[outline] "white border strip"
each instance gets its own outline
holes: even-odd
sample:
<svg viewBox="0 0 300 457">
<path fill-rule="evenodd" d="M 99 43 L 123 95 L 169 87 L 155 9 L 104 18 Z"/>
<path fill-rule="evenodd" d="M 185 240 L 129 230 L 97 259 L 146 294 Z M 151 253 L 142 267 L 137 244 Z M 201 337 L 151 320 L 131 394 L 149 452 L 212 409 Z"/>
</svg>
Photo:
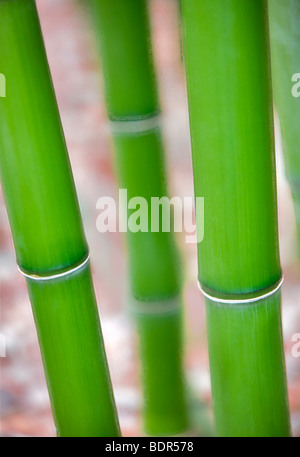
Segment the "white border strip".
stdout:
<svg viewBox="0 0 300 457">
<path fill-rule="evenodd" d="M 154 116 L 144 119 L 129 120 L 119 121 L 110 120 L 109 122 L 111 127 L 112 133 L 138 133 L 154 129 L 159 127 L 161 120 L 161 115 L 159 114 L 154 115 Z"/>
<path fill-rule="evenodd" d="M 61 273 L 45 276 L 41 276 L 27 273 L 23 270 L 17 265 L 17 267 L 20 273 L 25 277 L 32 280 L 37 281 L 45 281 L 52 280 L 68 276 L 76 272 L 77 272 L 86 266 L 90 259 L 90 254 L 88 254 L 87 258 L 80 264 L 75 267 L 65 271 Z"/>
<path fill-rule="evenodd" d="M 211 295 L 210 295 L 204 291 L 199 282 L 198 281 L 198 286 L 203 295 L 210 300 L 214 302 L 226 304 L 247 304 L 256 302 L 267 298 L 275 294 L 281 287 L 283 283 L 284 279 L 283 275 L 280 281 L 273 290 L 270 291 L 257 297 L 255 297 L 247 299 L 223 299 L 215 297 Z"/>
</svg>

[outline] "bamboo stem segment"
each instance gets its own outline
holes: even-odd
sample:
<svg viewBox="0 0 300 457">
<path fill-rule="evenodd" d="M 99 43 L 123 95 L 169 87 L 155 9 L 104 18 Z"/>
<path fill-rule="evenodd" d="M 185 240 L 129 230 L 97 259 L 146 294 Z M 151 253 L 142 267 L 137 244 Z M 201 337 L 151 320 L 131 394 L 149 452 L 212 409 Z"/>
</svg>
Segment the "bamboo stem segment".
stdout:
<svg viewBox="0 0 300 457">
<path fill-rule="evenodd" d="M 115 149 L 116 167 L 120 187 L 127 190 L 128 201 L 137 196 L 146 199 L 148 206 L 148 224 L 147 231 L 127 232 L 127 238 L 129 255 L 131 287 L 139 336 L 143 385 L 145 402 L 144 415 L 145 430 L 150 434 L 172 434 L 181 432 L 187 428 L 187 420 L 182 363 L 182 323 L 180 307 L 180 290 L 181 286 L 178 255 L 172 233 L 162 231 L 161 226 L 157 232 L 151 231 L 151 198 L 167 196 L 166 175 L 161 134 L 159 126 L 159 107 L 153 60 L 151 52 L 147 5 L 146 0 L 94 0 L 92 13 L 95 18 L 101 53 L 108 115 L 111 123 Z M 169 300 L 176 300 L 179 308 L 172 312 L 167 312 Z M 153 308 L 153 313 L 144 313 L 144 304 Z M 157 302 L 162 307 L 161 312 L 155 312 Z M 129 220 L 135 209 L 131 209 L 128 213 Z"/>
<path fill-rule="evenodd" d="M 146 432 L 152 435 L 178 434 L 184 432 L 188 426 L 186 407 L 185 391 L 182 361 L 183 330 L 182 325 L 182 305 L 180 297 L 173 297 L 172 299 L 155 302 L 142 302 L 134 316 L 137 326 L 139 341 L 139 348 L 141 363 L 141 376 L 145 398 L 143 415 Z M 157 305 L 161 307 L 159 311 L 155 309 Z M 148 309 L 145 313 L 145 303 Z"/>
<path fill-rule="evenodd" d="M 299 99 L 300 95 L 300 8 L 300 2 L 297 0 L 269 0 L 270 27 L 272 66 L 272 75 L 274 98 L 275 106 L 279 116 L 280 126 L 287 177 L 293 197 L 298 234 L 298 248 L 300 256 L 300 156 L 299 152 L 300 138 L 300 103 Z"/>
<path fill-rule="evenodd" d="M 83 269 L 65 278 L 46 281 L 38 281 L 27 279 L 27 283 L 38 335 L 57 432 L 59 436 L 89 437 L 94 436 L 119 436 L 120 432 L 116 414 L 103 341 L 94 291 L 91 276 L 90 266 L 87 264 Z"/>
<path fill-rule="evenodd" d="M 218 435 L 225 436 L 245 437 L 250 436 L 270 436 L 277 437 L 289 435 L 289 425 L 284 364 L 284 354 L 282 341 L 281 318 L 280 304 L 281 300 L 280 291 L 275 296 L 247 305 L 222 305 L 206 300 L 207 325 L 214 414 L 216 427 Z"/>
<path fill-rule="evenodd" d="M 3 45 L 0 49 L 0 62 L 7 81 L 7 97 L 0 102 L 0 176 L 19 267 L 26 278 L 38 335 L 51 404 L 58 436 L 118 436 L 120 432 L 103 342 L 88 258 L 88 249 L 84 233 L 73 179 L 50 75 L 36 8 L 34 0 L 11 1 L 1 0 L 0 5 L 0 40 Z"/>
<path fill-rule="evenodd" d="M 278 245 L 276 186 L 271 88 L 270 77 L 267 5 L 265 0 L 182 0 L 184 47 L 192 144 L 195 195 L 205 198 L 205 237 L 198 247 L 199 281 L 204 292 L 215 300 L 206 299 L 208 336 L 214 415 L 218 436 L 284 436 L 290 434 L 280 313 L 280 293 L 265 295 L 275 291 L 281 280 L 281 272 Z M 266 295 L 262 300 L 248 304 L 243 302 Z"/>
</svg>

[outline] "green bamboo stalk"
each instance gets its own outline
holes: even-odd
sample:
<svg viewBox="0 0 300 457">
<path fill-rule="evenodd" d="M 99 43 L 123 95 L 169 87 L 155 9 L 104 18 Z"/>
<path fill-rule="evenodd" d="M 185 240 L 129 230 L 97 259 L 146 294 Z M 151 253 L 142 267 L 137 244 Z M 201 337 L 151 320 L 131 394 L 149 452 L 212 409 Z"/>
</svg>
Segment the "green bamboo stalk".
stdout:
<svg viewBox="0 0 300 457">
<path fill-rule="evenodd" d="M 114 0 L 94 0 L 92 4 L 101 53 L 108 115 L 111 123 L 115 149 L 116 168 L 120 187 L 127 190 L 127 203 L 132 197 L 141 196 L 148 202 L 148 231 L 128 232 L 127 237 L 129 254 L 131 289 L 133 297 L 132 304 L 136 311 L 136 318 L 140 343 L 141 365 L 145 403 L 144 414 L 145 430 L 150 434 L 176 434 L 188 428 L 182 367 L 182 326 L 180 297 L 181 281 L 178 255 L 172 233 L 163 232 L 160 225 L 158 232 L 151 231 L 151 197 L 162 197 L 167 195 L 166 174 L 164 162 L 162 141 L 158 117 L 159 107 L 153 60 L 151 52 L 147 5 L 146 0 Z M 128 210 L 128 220 L 135 211 Z"/>
<path fill-rule="evenodd" d="M 0 0 L 0 65 L 7 81 L 7 97 L 0 100 L 0 176 L 16 252 L 17 262 L 27 281 L 44 367 L 56 429 L 59 436 L 116 436 L 120 433 L 103 342 L 88 258 L 88 249 L 84 233 L 72 174 L 50 75 L 36 8 L 34 0 L 11 1 Z"/>
<path fill-rule="evenodd" d="M 298 247 L 300 256 L 300 156 L 299 152 L 300 138 L 300 99 L 299 101 L 300 91 L 299 87 L 300 73 L 300 4 L 299 0 L 269 0 L 270 25 L 271 45 L 273 90 L 275 106 L 279 116 L 280 126 L 287 178 L 290 186 L 294 204 L 297 228 L 298 230 Z M 297 79 L 293 76 L 296 75 Z"/>
<path fill-rule="evenodd" d="M 205 198 L 205 237 L 198 247 L 199 281 L 206 298 L 207 324 L 214 416 L 217 434 L 221 436 L 289 436 L 289 422 L 280 311 L 280 289 L 281 273 L 278 244 L 277 209 L 271 86 L 270 77 L 267 5 L 265 0 L 182 0 L 185 57 L 194 172 L 195 195 Z"/>
</svg>

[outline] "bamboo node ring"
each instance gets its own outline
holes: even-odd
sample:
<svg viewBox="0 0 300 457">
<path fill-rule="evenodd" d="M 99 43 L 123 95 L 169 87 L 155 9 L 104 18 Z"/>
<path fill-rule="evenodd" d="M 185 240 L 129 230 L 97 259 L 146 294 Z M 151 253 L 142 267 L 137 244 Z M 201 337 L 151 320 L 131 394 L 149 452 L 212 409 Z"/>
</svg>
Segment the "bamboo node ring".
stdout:
<svg viewBox="0 0 300 457">
<path fill-rule="evenodd" d="M 159 127 L 161 120 L 161 114 L 154 114 L 156 115 L 146 118 L 142 119 L 138 118 L 137 119 L 131 118 L 123 120 L 111 120 L 109 121 L 112 132 L 116 134 L 129 133 L 127 134 L 134 133 L 138 133 L 155 129 Z"/>
<path fill-rule="evenodd" d="M 153 314 L 151 315 L 171 313 L 179 311 L 181 307 L 181 302 L 180 298 L 176 295 L 175 297 L 166 298 L 161 300 L 145 301 L 141 301 L 136 299 L 132 299 L 129 307 L 129 311 L 134 314 Z"/>
<path fill-rule="evenodd" d="M 79 265 L 73 266 L 59 273 L 55 273 L 47 275 L 42 275 L 31 273 L 28 272 L 24 270 L 18 265 L 17 266 L 17 267 L 19 271 L 24 277 L 34 281 L 47 281 L 65 277 L 73 274 L 80 271 L 82 269 L 87 265 L 90 259 L 90 254 L 87 255 L 87 256 Z"/>
<path fill-rule="evenodd" d="M 217 303 L 230 304 L 247 304 L 257 302 L 272 296 L 278 292 L 282 285 L 285 278 L 282 276 L 279 281 L 278 281 L 272 286 L 263 290 L 268 290 L 264 293 L 259 294 L 261 295 L 254 296 L 247 298 L 242 299 L 240 298 L 222 298 L 212 295 L 204 290 L 199 281 L 198 282 L 198 287 L 204 296 L 210 300 Z"/>
</svg>

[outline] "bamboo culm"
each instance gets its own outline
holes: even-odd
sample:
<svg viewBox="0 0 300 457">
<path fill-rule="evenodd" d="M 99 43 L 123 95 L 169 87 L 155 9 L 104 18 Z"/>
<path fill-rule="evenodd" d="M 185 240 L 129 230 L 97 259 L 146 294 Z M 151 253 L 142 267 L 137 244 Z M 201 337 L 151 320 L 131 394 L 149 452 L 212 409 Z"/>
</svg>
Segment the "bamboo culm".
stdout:
<svg viewBox="0 0 300 457">
<path fill-rule="evenodd" d="M 300 2 L 297 0 L 269 0 L 270 31 L 271 41 L 272 75 L 274 99 L 275 107 L 279 117 L 284 159 L 285 160 L 286 174 L 290 187 L 293 199 L 298 233 L 298 251 L 300 259 L 300 156 L 299 152 L 300 138 L 300 104 L 299 100 L 300 92 L 300 17 Z"/>
<path fill-rule="evenodd" d="M 192 146 L 195 196 L 205 197 L 205 237 L 198 247 L 199 282 L 206 297 L 207 324 L 213 406 L 217 435 L 222 436 L 286 436 L 290 433 L 284 357 L 281 324 L 280 297 L 281 271 L 278 246 L 276 184 L 270 66 L 267 3 L 263 0 L 182 0 L 183 35 Z"/>
<path fill-rule="evenodd" d="M 145 198 L 148 204 L 148 221 L 151 221 L 151 197 L 162 197 L 167 195 L 166 174 L 161 133 L 158 116 L 160 112 L 152 53 L 150 43 L 150 31 L 146 0 L 116 0 L 112 2 L 108 0 L 92 0 L 92 11 L 96 26 L 96 33 L 99 39 L 107 109 L 114 141 L 116 173 L 120 187 L 127 189 L 128 200 L 137 196 Z M 145 401 L 144 408 L 144 429 L 150 434 L 168 434 L 178 433 L 188 428 L 182 362 L 182 344 L 181 277 L 178 254 L 172 233 L 162 232 L 161 227 L 158 232 L 152 232 L 149 226 L 147 232 L 127 232 L 127 241 L 129 256 L 131 291 L 132 297 L 130 301 L 136 318 L 141 358 L 142 381 Z M 129 209 L 128 218 L 134 211 Z"/>
<path fill-rule="evenodd" d="M 120 436 L 120 431 L 103 342 L 88 256 L 88 248 L 85 237 L 75 188 L 43 42 L 36 6 L 34 0 L 11 1 L 0 0 L 0 64 L 7 81 L 7 96 L 0 101 L 0 177 L 19 267 L 26 279 L 32 306 L 57 434 L 61 436 Z"/>
</svg>

